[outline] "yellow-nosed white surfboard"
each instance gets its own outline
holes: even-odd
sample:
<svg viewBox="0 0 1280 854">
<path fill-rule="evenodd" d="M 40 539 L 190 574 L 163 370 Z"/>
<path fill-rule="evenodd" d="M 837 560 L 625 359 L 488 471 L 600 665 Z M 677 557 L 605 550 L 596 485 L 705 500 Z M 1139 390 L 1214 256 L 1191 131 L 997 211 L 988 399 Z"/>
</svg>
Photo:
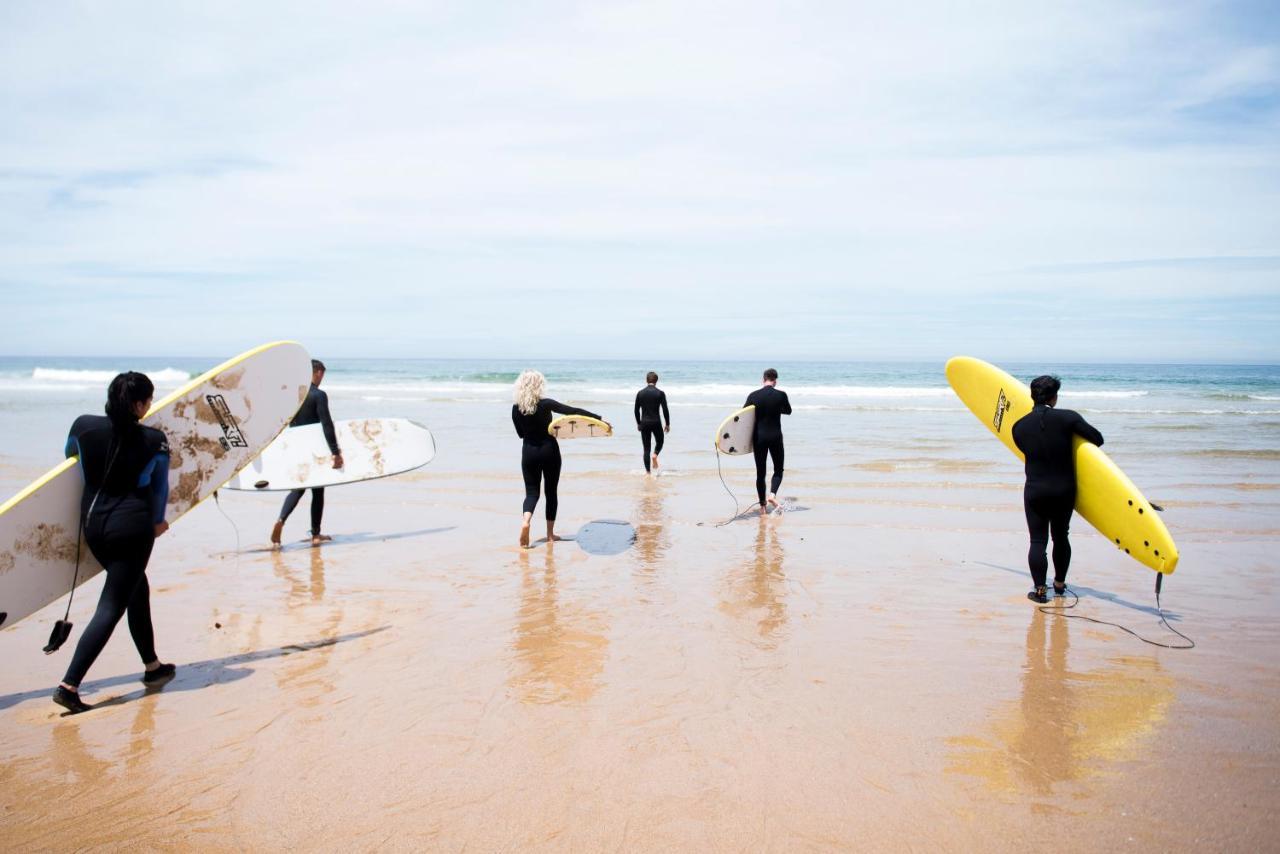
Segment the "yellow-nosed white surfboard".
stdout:
<svg viewBox="0 0 1280 854">
<path fill-rule="evenodd" d="M 1124 473 L 1101 449 L 1077 436 L 1073 442 L 1077 484 L 1076 511 L 1118 548 L 1145 566 L 1165 574 L 1174 572 L 1179 558 L 1178 551 L 1168 530 L 1149 501 Z M 1025 457 L 1013 442 L 1012 426 L 1033 409 L 1029 387 L 999 368 L 974 358 L 960 356 L 947 361 L 946 373 L 950 386 L 973 414 L 1021 460 Z"/>
<path fill-rule="evenodd" d="M 755 418 L 755 406 L 751 405 L 733 412 L 722 421 L 715 435 L 715 446 L 720 453 L 731 455 L 747 454 L 752 452 Z"/>
<path fill-rule="evenodd" d="M 605 421 L 587 416 L 575 415 L 567 415 L 556 418 L 549 423 L 548 430 L 549 435 L 558 439 L 569 439 L 593 437 L 606 437 L 612 435 L 612 427 Z"/>
<path fill-rule="evenodd" d="M 307 395 L 311 376 L 310 356 L 301 345 L 291 342 L 278 342 L 255 348 L 204 373 L 156 403 L 141 421 L 166 433 L 170 449 L 169 496 L 164 519 L 171 524 L 218 489 L 262 451 L 286 427 Z M 0 626 L 8 627 L 69 592 L 74 578 L 79 585 L 101 571 L 101 566 L 82 542 L 76 571 L 83 478 L 75 456 L 62 462 L 0 506 Z"/>
</svg>

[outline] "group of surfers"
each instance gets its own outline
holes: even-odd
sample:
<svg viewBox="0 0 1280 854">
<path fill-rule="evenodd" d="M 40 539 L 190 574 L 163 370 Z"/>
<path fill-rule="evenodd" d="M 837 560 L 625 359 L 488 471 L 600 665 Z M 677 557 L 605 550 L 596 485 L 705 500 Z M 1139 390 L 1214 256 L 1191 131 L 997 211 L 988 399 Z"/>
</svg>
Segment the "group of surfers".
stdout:
<svg viewBox="0 0 1280 854">
<path fill-rule="evenodd" d="M 145 570 L 156 538 L 169 528 L 164 519 L 168 493 L 169 446 L 164 432 L 139 423 L 151 406 L 155 386 L 143 373 L 125 372 L 110 381 L 104 416 L 82 415 L 72 425 L 65 447 L 66 456 L 78 456 L 84 483 L 80 519 L 85 542 L 106 571 L 106 580 L 94 614 L 79 640 L 64 678 L 52 695 L 54 702 L 75 714 L 92 708 L 79 697 L 79 686 L 122 617 L 127 614 L 129 631 L 144 664 L 143 683 L 157 685 L 175 676 L 176 666 L 161 662 L 156 654 Z M 1048 543 L 1053 540 L 1054 594 L 1064 595 L 1071 554 L 1068 533 L 1076 492 L 1072 436 L 1100 445 L 1104 437 L 1076 412 L 1056 408 L 1061 382 L 1046 374 L 1030 382 L 1034 408 L 1011 428 L 1014 442 L 1025 456 L 1024 508 L 1030 539 L 1028 562 L 1034 587 L 1026 596 L 1036 603 L 1047 603 Z M 516 434 L 522 439 L 521 469 L 525 487 L 519 543 L 528 548 L 534 511 L 543 494 L 548 543 L 562 539 L 555 534 L 561 457 L 558 441 L 548 429 L 554 415 L 579 415 L 603 420 L 598 414 L 547 398 L 545 376 L 528 369 L 515 382 L 511 415 Z M 793 413 L 787 393 L 777 388 L 778 372 L 771 368 L 763 371 L 761 387 L 747 396 L 744 406 L 756 406 L 753 445 L 760 516 L 780 508 L 777 496 L 783 477 L 785 456 L 781 417 Z M 664 435 L 671 429 L 666 394 L 656 386 L 660 377 L 651 370 L 635 399 L 634 416 L 641 439 L 646 473 L 659 467 Z M 312 384 L 290 427 L 320 423 L 337 469 L 345 465 L 325 393 L 320 388 L 326 369 L 320 360 L 312 360 Z M 271 533 L 272 546 L 279 549 L 284 525 L 306 490 L 298 489 L 288 493 Z M 330 538 L 321 533 L 325 490 L 316 487 L 311 501 L 311 543 L 317 545 Z M 766 491 L 767 466 L 771 460 L 774 469 Z"/>
</svg>

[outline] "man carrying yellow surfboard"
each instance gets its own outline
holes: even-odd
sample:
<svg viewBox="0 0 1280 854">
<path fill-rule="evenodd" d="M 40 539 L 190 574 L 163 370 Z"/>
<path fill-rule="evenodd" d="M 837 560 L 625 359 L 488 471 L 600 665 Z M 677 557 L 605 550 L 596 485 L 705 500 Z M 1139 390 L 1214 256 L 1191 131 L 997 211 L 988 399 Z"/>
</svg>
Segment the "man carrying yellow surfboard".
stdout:
<svg viewBox="0 0 1280 854">
<path fill-rule="evenodd" d="M 1071 551 L 1068 536 L 1069 525 L 1075 504 L 1077 486 L 1072 437 L 1076 435 L 1095 445 L 1102 446 L 1103 435 L 1074 411 L 1055 409 L 1061 382 L 1054 376 L 1042 375 L 1029 384 L 1034 409 L 1015 423 L 1012 429 L 1013 441 L 1025 457 L 1024 507 L 1030 536 L 1028 560 L 1035 589 L 1027 594 L 1032 601 L 1042 603 L 1048 602 L 1046 586 L 1048 563 L 1046 554 L 1050 532 L 1053 540 L 1054 595 L 1064 596 Z"/>
</svg>

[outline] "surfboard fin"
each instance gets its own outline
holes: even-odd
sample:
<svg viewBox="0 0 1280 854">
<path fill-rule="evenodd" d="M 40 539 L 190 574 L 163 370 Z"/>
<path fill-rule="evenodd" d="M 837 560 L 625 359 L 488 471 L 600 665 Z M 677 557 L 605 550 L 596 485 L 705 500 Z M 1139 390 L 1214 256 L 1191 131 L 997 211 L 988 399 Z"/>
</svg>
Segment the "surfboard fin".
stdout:
<svg viewBox="0 0 1280 854">
<path fill-rule="evenodd" d="M 1152 502 L 1150 502 L 1151 507 L 1155 510 L 1159 512 L 1164 512 L 1164 508 L 1161 506 Z"/>
<path fill-rule="evenodd" d="M 43 649 L 45 654 L 49 655 L 56 651 L 66 642 L 70 635 L 73 625 L 69 620 L 57 620 L 53 626 L 48 643 Z"/>
</svg>

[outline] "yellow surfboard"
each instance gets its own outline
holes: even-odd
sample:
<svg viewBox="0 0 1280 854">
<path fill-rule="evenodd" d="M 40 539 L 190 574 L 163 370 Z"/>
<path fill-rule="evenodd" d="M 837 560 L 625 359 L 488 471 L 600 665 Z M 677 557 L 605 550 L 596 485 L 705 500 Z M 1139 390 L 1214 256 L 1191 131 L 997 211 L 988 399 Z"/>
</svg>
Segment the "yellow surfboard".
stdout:
<svg viewBox="0 0 1280 854">
<path fill-rule="evenodd" d="M 1168 530 L 1148 500 L 1124 473 L 1101 449 L 1077 436 L 1073 442 L 1077 483 L 1076 511 L 1118 548 L 1145 566 L 1165 574 L 1173 573 L 1179 558 L 1178 551 Z M 1033 409 L 1029 387 L 995 366 L 974 358 L 959 356 L 948 361 L 946 367 L 948 382 L 961 400 L 1021 461 L 1025 458 L 1012 439 L 1012 426 Z"/>
<path fill-rule="evenodd" d="M 548 426 L 548 435 L 561 440 L 568 439 L 594 437 L 607 437 L 613 435 L 611 425 L 604 421 L 586 416 L 575 415 L 559 416 L 552 420 Z"/>
</svg>

